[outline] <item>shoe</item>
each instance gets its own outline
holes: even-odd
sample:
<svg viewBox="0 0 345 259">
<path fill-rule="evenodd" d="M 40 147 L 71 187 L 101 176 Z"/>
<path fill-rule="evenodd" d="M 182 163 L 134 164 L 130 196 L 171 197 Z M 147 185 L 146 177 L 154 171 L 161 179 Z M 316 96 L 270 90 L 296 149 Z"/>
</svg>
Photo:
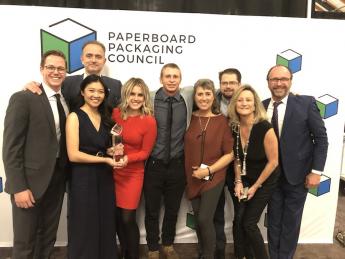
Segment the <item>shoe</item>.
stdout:
<svg viewBox="0 0 345 259">
<path fill-rule="evenodd" d="M 179 259 L 179 257 L 177 253 L 174 249 L 172 245 L 168 246 L 164 246 L 162 247 L 163 253 L 166 259 Z"/>
<path fill-rule="evenodd" d="M 156 251 L 148 251 L 148 259 L 159 259 L 159 251 L 158 250 Z"/>
<path fill-rule="evenodd" d="M 345 248 L 345 231 L 340 231 L 336 234 L 336 238 Z"/>
<path fill-rule="evenodd" d="M 217 259 L 224 259 L 225 257 L 225 251 L 221 249 L 216 249 L 214 258 Z"/>
</svg>

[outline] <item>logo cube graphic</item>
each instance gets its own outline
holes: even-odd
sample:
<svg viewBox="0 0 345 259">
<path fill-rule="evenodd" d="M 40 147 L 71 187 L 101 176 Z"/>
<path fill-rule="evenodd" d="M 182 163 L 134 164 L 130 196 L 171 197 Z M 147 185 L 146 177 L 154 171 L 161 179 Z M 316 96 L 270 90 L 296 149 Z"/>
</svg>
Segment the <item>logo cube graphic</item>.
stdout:
<svg viewBox="0 0 345 259">
<path fill-rule="evenodd" d="M 195 220 L 195 216 L 193 212 L 188 212 L 186 215 L 186 226 L 194 230 L 196 229 L 195 222 L 196 218 Z"/>
<path fill-rule="evenodd" d="M 0 193 L 4 192 L 3 191 L 3 184 L 2 177 L 0 177 Z"/>
<path fill-rule="evenodd" d="M 83 64 L 81 62 L 80 57 L 82 53 L 82 46 L 87 42 L 92 40 L 96 40 L 97 36 L 95 31 L 69 18 L 66 19 L 51 25 L 49 27 L 47 30 L 41 29 L 40 36 L 41 34 L 41 52 L 42 54 L 47 51 L 56 49 L 61 51 L 65 54 L 67 61 L 67 72 L 71 73 L 83 68 Z"/>
<path fill-rule="evenodd" d="M 309 188 L 309 193 L 310 193 L 316 196 L 320 196 L 324 194 L 329 192 L 330 191 L 331 179 L 331 178 L 325 175 L 322 175 L 321 178 L 319 187 Z"/>
<path fill-rule="evenodd" d="M 302 60 L 302 55 L 290 49 L 284 51 L 279 54 L 277 54 L 276 63 L 278 65 L 282 65 L 289 68 L 293 74 L 294 73 L 297 72 L 301 70 Z"/>
<path fill-rule="evenodd" d="M 316 101 L 318 107 L 320 111 L 321 117 L 325 119 L 337 114 L 338 110 L 338 104 L 339 100 L 331 95 L 325 94 L 325 95 L 318 97 Z"/>
</svg>

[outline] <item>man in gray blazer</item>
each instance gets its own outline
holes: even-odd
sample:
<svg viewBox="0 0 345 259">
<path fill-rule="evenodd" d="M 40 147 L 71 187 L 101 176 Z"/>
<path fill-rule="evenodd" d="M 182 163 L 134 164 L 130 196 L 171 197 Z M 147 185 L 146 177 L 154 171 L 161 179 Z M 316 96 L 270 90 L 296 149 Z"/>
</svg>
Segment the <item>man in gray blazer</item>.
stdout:
<svg viewBox="0 0 345 259">
<path fill-rule="evenodd" d="M 64 54 L 59 51 L 52 50 L 45 53 L 42 57 L 40 67 L 43 80 L 40 86 L 42 93 L 41 95 L 34 94 L 29 91 L 21 91 L 12 95 L 6 113 L 3 137 L 3 160 L 6 177 L 5 191 L 11 195 L 14 239 L 12 259 L 39 258 L 49 258 L 51 254 L 55 241 L 64 194 L 66 173 L 68 163 L 65 140 L 64 127 L 68 108 L 61 92 L 61 86 L 66 74 L 66 60 Z"/>
</svg>

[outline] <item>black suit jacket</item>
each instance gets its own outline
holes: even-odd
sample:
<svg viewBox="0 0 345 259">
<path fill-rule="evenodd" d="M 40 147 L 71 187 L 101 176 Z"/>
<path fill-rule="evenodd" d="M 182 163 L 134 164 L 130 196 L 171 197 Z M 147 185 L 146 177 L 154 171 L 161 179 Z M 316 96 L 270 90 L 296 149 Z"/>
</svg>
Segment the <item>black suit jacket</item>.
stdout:
<svg viewBox="0 0 345 259">
<path fill-rule="evenodd" d="M 312 169 L 320 171 L 323 171 L 327 156 L 328 144 L 328 140 L 325 126 L 316 103 L 315 98 L 310 96 L 289 94 L 287 104 L 285 115 L 279 141 L 280 155 L 280 166 L 282 169 L 288 182 L 293 185 L 304 182 L 306 175 L 310 173 Z M 267 108 L 271 99 L 267 99 L 262 102 L 267 110 Z"/>
<path fill-rule="evenodd" d="M 80 101 L 78 98 L 80 91 L 80 85 L 84 77 L 83 73 L 82 75 L 75 75 L 66 77 L 62 86 L 62 94 L 72 110 L 79 107 Z M 119 104 L 121 96 L 121 86 L 122 86 L 120 81 L 106 76 L 102 76 L 102 79 L 106 85 L 109 91 L 108 101 L 108 105 L 113 108 Z"/>
<path fill-rule="evenodd" d="M 11 96 L 7 110 L 4 123 L 3 142 L 3 160 L 6 177 L 5 191 L 12 195 L 27 189 L 30 189 L 36 199 L 41 197 L 46 190 L 51 180 L 55 167 L 57 154 L 59 146 L 57 139 L 54 118 L 47 96 L 41 87 L 43 94 L 39 95 L 26 91 L 21 91 L 16 93 Z M 67 161 L 67 156 L 66 152 L 60 151 L 60 156 L 63 161 Z M 60 176 L 65 178 L 65 174 Z"/>
</svg>

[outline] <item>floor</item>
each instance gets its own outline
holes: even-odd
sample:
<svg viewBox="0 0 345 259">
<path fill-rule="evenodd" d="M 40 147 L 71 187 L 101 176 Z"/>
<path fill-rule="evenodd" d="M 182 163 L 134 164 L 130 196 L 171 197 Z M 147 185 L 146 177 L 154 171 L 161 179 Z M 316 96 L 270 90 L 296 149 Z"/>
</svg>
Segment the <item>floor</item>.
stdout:
<svg viewBox="0 0 345 259">
<path fill-rule="evenodd" d="M 335 238 L 333 244 L 302 244 L 298 246 L 294 259 L 345 259 L 345 249 Z M 336 220 L 334 228 L 334 235 L 340 230 L 345 231 L 345 184 L 343 181 L 339 191 L 339 196 L 338 203 Z M 197 253 L 196 244 L 176 244 L 175 246 L 176 250 L 179 254 L 181 259 L 191 259 L 196 258 Z M 55 250 L 52 259 L 62 259 L 66 258 L 66 248 L 64 247 L 55 248 Z M 11 248 L 0 248 L 0 259 L 10 259 Z M 230 259 L 234 258 L 232 244 L 228 244 L 226 250 L 226 258 Z M 142 245 L 140 249 L 141 249 L 141 258 L 146 258 L 146 245 Z"/>
</svg>

